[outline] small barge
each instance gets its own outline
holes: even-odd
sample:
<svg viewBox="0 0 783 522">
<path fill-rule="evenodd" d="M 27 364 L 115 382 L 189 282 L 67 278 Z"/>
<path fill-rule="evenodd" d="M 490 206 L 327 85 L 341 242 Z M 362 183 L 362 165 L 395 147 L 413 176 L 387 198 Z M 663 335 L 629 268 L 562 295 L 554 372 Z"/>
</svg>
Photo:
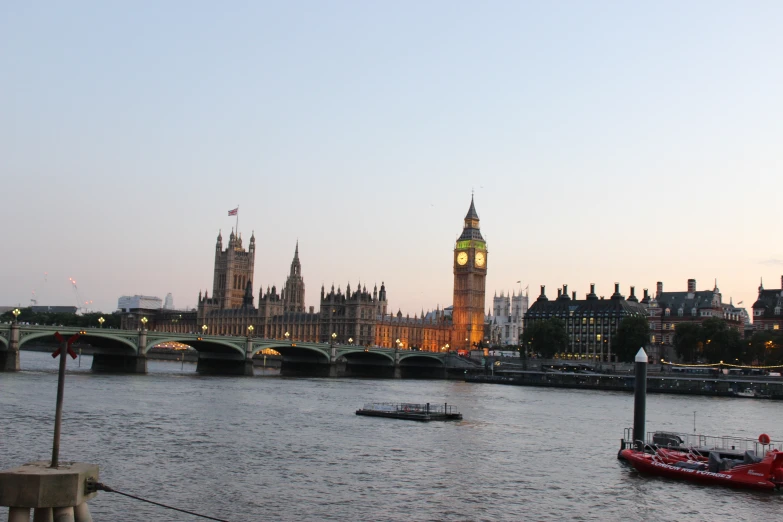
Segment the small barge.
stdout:
<svg viewBox="0 0 783 522">
<path fill-rule="evenodd" d="M 373 416 L 408 420 L 425 421 L 437 421 L 462 420 L 462 414 L 453 406 L 449 406 L 446 402 L 442 405 L 403 403 L 383 403 L 369 403 L 364 405 L 363 408 L 356 410 L 356 415 Z"/>
</svg>

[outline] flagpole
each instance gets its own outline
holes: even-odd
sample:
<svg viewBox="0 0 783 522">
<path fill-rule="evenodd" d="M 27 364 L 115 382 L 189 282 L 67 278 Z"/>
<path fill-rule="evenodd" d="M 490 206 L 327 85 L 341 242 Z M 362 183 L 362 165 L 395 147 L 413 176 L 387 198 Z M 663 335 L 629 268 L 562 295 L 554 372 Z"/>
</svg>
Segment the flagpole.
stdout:
<svg viewBox="0 0 783 522">
<path fill-rule="evenodd" d="M 236 235 L 237 239 L 239 237 L 238 222 L 238 215 L 239 205 L 237 205 L 236 210 L 237 208 L 236 215 Z"/>
</svg>

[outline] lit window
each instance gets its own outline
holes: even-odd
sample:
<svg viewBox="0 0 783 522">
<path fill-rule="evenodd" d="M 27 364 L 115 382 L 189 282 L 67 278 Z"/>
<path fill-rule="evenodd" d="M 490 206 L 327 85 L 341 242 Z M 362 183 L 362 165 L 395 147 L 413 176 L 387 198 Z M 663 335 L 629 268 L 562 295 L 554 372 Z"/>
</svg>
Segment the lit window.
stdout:
<svg viewBox="0 0 783 522">
<path fill-rule="evenodd" d="M 773 327 L 774 330 L 779 330 L 779 324 L 775 324 Z"/>
</svg>

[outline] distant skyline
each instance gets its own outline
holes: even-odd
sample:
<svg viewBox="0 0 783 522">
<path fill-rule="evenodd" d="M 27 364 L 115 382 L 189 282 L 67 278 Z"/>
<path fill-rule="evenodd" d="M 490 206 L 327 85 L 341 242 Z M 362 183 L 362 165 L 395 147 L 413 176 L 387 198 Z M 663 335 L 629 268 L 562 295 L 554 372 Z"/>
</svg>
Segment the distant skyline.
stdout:
<svg viewBox="0 0 783 522">
<path fill-rule="evenodd" d="M 487 310 L 493 293 L 528 287 L 532 302 L 543 283 L 551 299 L 563 283 L 582 297 L 595 282 L 598 295 L 610 296 L 617 281 L 624 295 L 635 285 L 638 296 L 661 280 L 666 291 L 685 290 L 687 278 L 696 278 L 699 290 L 712 288 L 715 277 L 725 298 L 750 309 L 761 277 L 768 288 L 780 288 L 783 260 L 774 201 L 783 193 L 783 71 L 779 66 L 781 2 L 657 2 L 646 6 L 616 2 L 442 2 L 381 4 L 360 2 L 243 3 L 165 2 L 46 4 L 9 1 L 0 6 L 0 170 L 4 195 L 0 217 L 5 226 L 0 304 L 28 306 L 34 290 L 41 305 L 76 305 L 75 278 L 81 299 L 97 311 L 114 311 L 119 295 L 173 295 L 176 308 L 195 307 L 199 290 L 212 290 L 214 243 L 220 228 L 226 239 L 236 220 L 226 212 L 240 205 L 239 229 L 245 239 L 255 230 L 258 246 L 253 287 L 283 286 L 298 239 L 308 306 L 317 306 L 321 285 L 387 284 L 390 309 L 411 314 L 452 304 L 452 251 L 473 191 L 488 249 Z"/>
</svg>

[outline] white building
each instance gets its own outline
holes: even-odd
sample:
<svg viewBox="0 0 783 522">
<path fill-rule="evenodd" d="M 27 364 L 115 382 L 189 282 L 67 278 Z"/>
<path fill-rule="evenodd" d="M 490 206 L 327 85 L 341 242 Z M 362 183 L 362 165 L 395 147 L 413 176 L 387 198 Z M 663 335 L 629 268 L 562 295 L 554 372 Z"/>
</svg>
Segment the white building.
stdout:
<svg viewBox="0 0 783 522">
<path fill-rule="evenodd" d="M 490 333 L 490 344 L 503 346 L 510 345 L 518 345 L 523 332 L 524 316 L 528 309 L 528 295 L 514 292 L 506 294 L 502 290 L 499 297 L 496 291 L 493 300 L 493 315 L 488 318 Z"/>
<path fill-rule="evenodd" d="M 162 301 L 159 297 L 138 295 L 132 296 L 121 296 L 118 300 L 118 309 L 121 311 L 127 312 L 133 309 L 140 309 L 157 310 L 162 308 Z"/>
</svg>

